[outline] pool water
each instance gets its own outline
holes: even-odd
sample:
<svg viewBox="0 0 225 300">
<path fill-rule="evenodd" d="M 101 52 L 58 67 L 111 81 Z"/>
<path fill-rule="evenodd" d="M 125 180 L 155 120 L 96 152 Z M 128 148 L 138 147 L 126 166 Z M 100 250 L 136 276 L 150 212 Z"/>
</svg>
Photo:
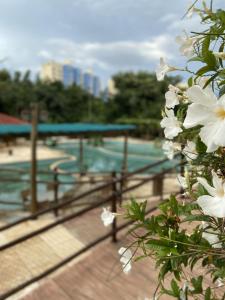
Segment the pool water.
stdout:
<svg viewBox="0 0 225 300">
<path fill-rule="evenodd" d="M 102 147 L 96 147 L 91 145 L 86 142 L 84 144 L 84 150 L 83 154 L 84 158 L 84 165 L 88 171 L 93 172 L 111 172 L 113 171 L 120 172 L 122 168 L 123 162 L 123 142 L 106 141 Z M 157 148 L 154 144 L 140 144 L 128 143 L 128 170 L 133 171 L 146 165 L 165 158 L 161 148 Z M 69 154 L 79 158 L 79 143 L 74 143 L 68 144 L 58 144 L 57 148 Z M 68 171 L 74 172 L 79 170 L 79 160 L 73 162 L 69 161 L 58 165 L 59 168 Z M 150 172 L 158 172 L 161 168 L 156 168 Z"/>
<path fill-rule="evenodd" d="M 85 142 L 84 143 L 84 165 L 87 170 L 91 172 L 111 172 L 113 171 L 120 172 L 123 164 L 123 142 L 115 141 L 105 141 L 101 147 L 96 147 Z M 165 157 L 161 149 L 152 143 L 147 144 L 128 143 L 128 170 L 133 171 L 146 165 L 165 158 Z M 53 164 L 65 172 L 79 172 L 79 144 L 77 141 L 72 143 L 66 143 L 57 145 L 54 149 L 64 150 L 65 157 L 60 159 L 46 160 L 38 161 L 38 171 L 50 171 Z M 16 205 L 10 205 L 0 204 L 0 209 L 17 209 L 22 207 L 21 191 L 29 188 L 29 183 L 25 182 L 4 182 L 0 180 L 0 201 L 13 202 L 19 203 Z M 12 179 L 22 179 L 26 180 L 30 178 L 30 162 L 23 162 L 21 163 L 5 164 L 0 166 L 3 168 L 21 169 L 27 171 L 23 174 L 19 174 L 7 171 L 0 170 L 0 178 L 6 177 Z M 38 200 L 41 201 L 48 199 L 53 199 L 53 191 L 48 189 L 47 184 L 38 184 Z M 158 172 L 165 168 L 171 167 L 176 162 L 170 161 L 148 171 L 151 173 Z M 38 174 L 37 180 L 45 180 L 52 181 L 53 179 L 52 175 L 46 174 Z M 75 180 L 74 177 L 67 175 L 60 175 L 59 180 L 70 182 Z M 72 185 L 60 185 L 59 194 L 61 195 L 72 187 Z M 65 161 L 66 156 L 73 156 L 78 159 L 70 161 L 72 160 Z"/>
</svg>

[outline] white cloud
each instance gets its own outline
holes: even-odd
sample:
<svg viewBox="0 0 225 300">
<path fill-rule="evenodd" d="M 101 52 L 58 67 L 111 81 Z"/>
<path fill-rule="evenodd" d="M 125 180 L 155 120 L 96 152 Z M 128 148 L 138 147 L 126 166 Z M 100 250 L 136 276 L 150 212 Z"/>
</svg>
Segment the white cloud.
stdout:
<svg viewBox="0 0 225 300">
<path fill-rule="evenodd" d="M 41 50 L 38 52 L 38 56 L 39 56 L 45 59 L 49 59 L 52 58 L 52 55 L 49 51 L 45 50 Z"/>
<path fill-rule="evenodd" d="M 148 68 L 149 65 L 158 61 L 159 57 L 164 56 L 168 58 L 173 58 L 173 54 L 166 51 L 171 43 L 172 36 L 166 35 L 160 35 L 149 40 L 139 41 L 123 41 L 99 43 L 96 42 L 92 43 L 76 43 L 72 40 L 59 38 L 49 39 L 46 44 L 47 49 L 44 49 L 39 52 L 39 55 L 45 58 L 49 58 L 61 60 L 72 59 L 76 64 L 88 67 L 94 67 L 96 66 L 103 69 L 137 69 Z"/>
</svg>

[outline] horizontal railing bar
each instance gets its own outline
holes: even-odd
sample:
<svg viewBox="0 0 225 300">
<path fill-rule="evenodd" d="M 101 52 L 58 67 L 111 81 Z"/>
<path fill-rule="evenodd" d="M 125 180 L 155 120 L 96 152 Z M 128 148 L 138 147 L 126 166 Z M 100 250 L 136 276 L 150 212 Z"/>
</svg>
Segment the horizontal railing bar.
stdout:
<svg viewBox="0 0 225 300">
<path fill-rule="evenodd" d="M 99 207 L 100 206 L 107 203 L 113 199 L 111 198 L 115 196 L 113 195 L 110 196 L 105 199 L 98 202 L 93 205 L 78 212 L 73 213 L 67 216 L 49 224 L 45 226 L 30 233 L 24 235 L 14 240 L 0 246 L 0 251 L 2 251 L 15 246 L 18 244 L 27 240 L 34 237 L 35 236 L 47 231 L 54 227 L 66 222 L 72 219 L 80 216 L 84 214 L 89 211 Z"/>
<path fill-rule="evenodd" d="M 0 204 L 7 205 L 20 205 L 21 207 L 22 203 L 23 202 L 9 201 L 8 201 L 0 200 Z"/>
<path fill-rule="evenodd" d="M 16 173 L 14 172 L 21 173 L 26 173 L 29 171 L 27 170 L 19 169 L 5 168 L 1 168 L 0 170 L 0 174 L 2 172 L 11 172 Z M 64 171 L 62 172 L 57 172 L 57 174 L 66 175 L 79 175 L 80 173 L 79 171 L 73 172 Z M 44 174 L 48 175 L 56 173 L 55 172 L 54 170 L 50 171 L 44 170 L 38 170 L 38 174 Z M 102 172 L 92 171 L 88 171 L 84 173 L 87 174 L 111 174 L 111 172 Z"/>
<path fill-rule="evenodd" d="M 128 178 L 134 174 L 136 173 L 132 172 L 122 177 L 112 180 L 109 182 L 94 188 L 77 196 L 77 197 L 67 200 L 62 203 L 53 205 L 50 207 L 42 210 L 32 215 L 22 218 L 18 220 L 5 225 L 1 227 L 0 228 L 0 232 L 4 230 L 8 229 L 21 223 L 38 217 L 39 216 L 52 211 L 56 209 L 60 209 L 74 202 L 92 194 L 95 192 L 102 190 L 112 185 L 113 184 L 123 181 L 123 180 Z M 164 173 L 166 173 L 168 169 L 169 170 L 173 169 L 178 166 L 177 165 L 165 170 Z M 161 173 L 154 175 L 153 179 L 158 176 Z M 165 161 L 167 160 L 162 160 L 161 163 Z M 146 182 L 150 181 L 150 179 L 149 178 Z M 155 165 L 157 164 L 159 163 L 155 163 Z M 142 170 L 144 169 L 143 167 Z M 137 185 L 140 186 L 142 185 Z"/>
<path fill-rule="evenodd" d="M 41 210 L 40 211 L 28 216 L 15 221 L 0 227 L 0 232 L 4 230 L 8 229 L 14 226 L 18 225 L 23 222 L 34 219 L 44 214 L 52 211 L 56 209 L 60 209 L 70 204 L 94 193 L 95 192 L 102 190 L 107 187 L 111 186 L 113 183 L 114 182 L 109 182 L 109 183 L 96 187 L 83 193 L 79 195 L 74 198 L 67 200 L 61 203 L 56 205 L 52 205 L 51 207 Z"/>
<path fill-rule="evenodd" d="M 28 239 L 34 237 L 34 236 L 50 229 L 62 223 L 66 222 L 66 221 L 81 215 L 99 206 L 108 202 L 112 199 L 113 195 L 112 195 L 107 198 L 95 204 L 94 205 L 84 209 L 79 212 L 71 214 L 44 227 L 28 234 L 21 237 L 4 245 L 0 246 L 0 251 L 4 250 Z M 139 187 L 148 182 L 162 175 L 172 169 L 173 168 L 170 168 L 158 174 L 154 175 L 150 178 L 145 179 L 141 182 L 128 188 L 121 191 L 121 195 Z"/>
<path fill-rule="evenodd" d="M 122 194 L 126 193 L 141 186 L 150 181 L 154 180 L 156 178 L 161 176 L 165 174 L 168 174 L 168 172 L 181 165 L 181 163 L 178 164 L 168 169 L 166 169 L 163 171 L 154 175 L 153 175 L 150 177 L 143 179 L 141 182 L 127 188 L 122 190 L 121 193 Z"/>
<path fill-rule="evenodd" d="M 46 270 L 40 274 L 8 291 L 0 296 L 0 300 L 4 300 L 23 289 L 32 284 L 42 279 L 57 270 L 61 267 L 68 263 L 72 260 L 86 252 L 101 242 L 102 242 L 112 236 L 112 231 L 110 231 L 110 232 L 93 241 L 83 248 L 69 256 L 53 266 Z M 130 221 L 117 227 L 116 232 L 118 232 L 122 230 L 133 223 L 134 223 L 134 221 Z M 154 211 L 158 208 L 155 207 L 150 209 L 146 212 L 148 214 Z"/>
</svg>

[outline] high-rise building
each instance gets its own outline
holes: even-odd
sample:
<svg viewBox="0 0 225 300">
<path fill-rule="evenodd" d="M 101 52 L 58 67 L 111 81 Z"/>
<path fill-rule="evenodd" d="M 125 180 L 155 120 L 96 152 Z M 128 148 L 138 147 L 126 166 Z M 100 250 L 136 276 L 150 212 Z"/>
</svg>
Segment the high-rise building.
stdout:
<svg viewBox="0 0 225 300">
<path fill-rule="evenodd" d="M 67 65 L 63 65 L 63 81 L 64 85 L 68 87 L 69 86 L 73 84 L 74 84 L 75 80 L 74 82 L 74 70 L 73 66 L 72 66 L 68 64 Z"/>
<path fill-rule="evenodd" d="M 63 63 L 59 63 L 52 61 L 42 65 L 40 76 L 41 80 L 46 81 L 52 82 L 56 81 L 60 81 L 67 87 L 71 85 L 75 84 L 82 87 L 88 92 L 96 97 L 99 97 L 101 92 L 101 82 L 98 76 L 93 75 L 92 70 L 88 70 L 83 74 L 81 69 L 73 66 L 73 62 L 68 60 Z"/>
<path fill-rule="evenodd" d="M 75 85 L 82 86 L 83 82 L 82 77 L 82 73 L 81 69 L 80 69 L 76 67 L 75 67 L 73 71 L 74 73 L 74 82 L 77 84 Z"/>
<path fill-rule="evenodd" d="M 83 78 L 83 88 L 88 92 L 92 94 L 93 94 L 93 75 L 91 71 L 88 71 L 84 73 Z"/>
<path fill-rule="evenodd" d="M 108 92 L 108 97 L 112 97 L 116 95 L 118 92 L 116 88 L 115 83 L 113 79 L 109 79 L 108 82 L 107 88 Z"/>
<path fill-rule="evenodd" d="M 100 96 L 101 88 L 101 84 L 100 80 L 98 76 L 94 76 L 93 79 L 93 94 L 95 97 L 99 97 Z"/>
<path fill-rule="evenodd" d="M 63 66 L 59 63 L 52 61 L 42 65 L 42 66 L 41 70 L 40 75 L 41 80 L 46 81 L 54 82 L 57 81 L 63 81 Z"/>
</svg>

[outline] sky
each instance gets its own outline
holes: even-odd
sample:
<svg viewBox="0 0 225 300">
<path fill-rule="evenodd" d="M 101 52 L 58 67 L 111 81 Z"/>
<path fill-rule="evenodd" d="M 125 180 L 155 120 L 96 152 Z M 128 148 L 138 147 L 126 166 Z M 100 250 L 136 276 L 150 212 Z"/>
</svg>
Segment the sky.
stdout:
<svg viewBox="0 0 225 300">
<path fill-rule="evenodd" d="M 165 57 L 167 61 L 171 65 L 183 67 L 186 59 L 179 54 L 179 47 L 174 40 L 185 28 L 188 32 L 192 30 L 199 30 L 199 16 L 194 16 L 190 19 L 181 19 L 190 4 L 191 0 L 0 0 L 0 58 L 8 58 L 2 65 L 12 71 L 17 70 L 24 71 L 28 69 L 32 71 L 33 76 L 38 73 L 42 64 L 50 60 L 62 62 L 66 60 L 83 69 L 90 69 L 101 78 L 104 84 L 114 74 L 120 71 L 136 71 L 141 70 L 154 71 L 161 56 Z M 225 9 L 225 0 L 214 0 L 214 5 Z"/>
</svg>

